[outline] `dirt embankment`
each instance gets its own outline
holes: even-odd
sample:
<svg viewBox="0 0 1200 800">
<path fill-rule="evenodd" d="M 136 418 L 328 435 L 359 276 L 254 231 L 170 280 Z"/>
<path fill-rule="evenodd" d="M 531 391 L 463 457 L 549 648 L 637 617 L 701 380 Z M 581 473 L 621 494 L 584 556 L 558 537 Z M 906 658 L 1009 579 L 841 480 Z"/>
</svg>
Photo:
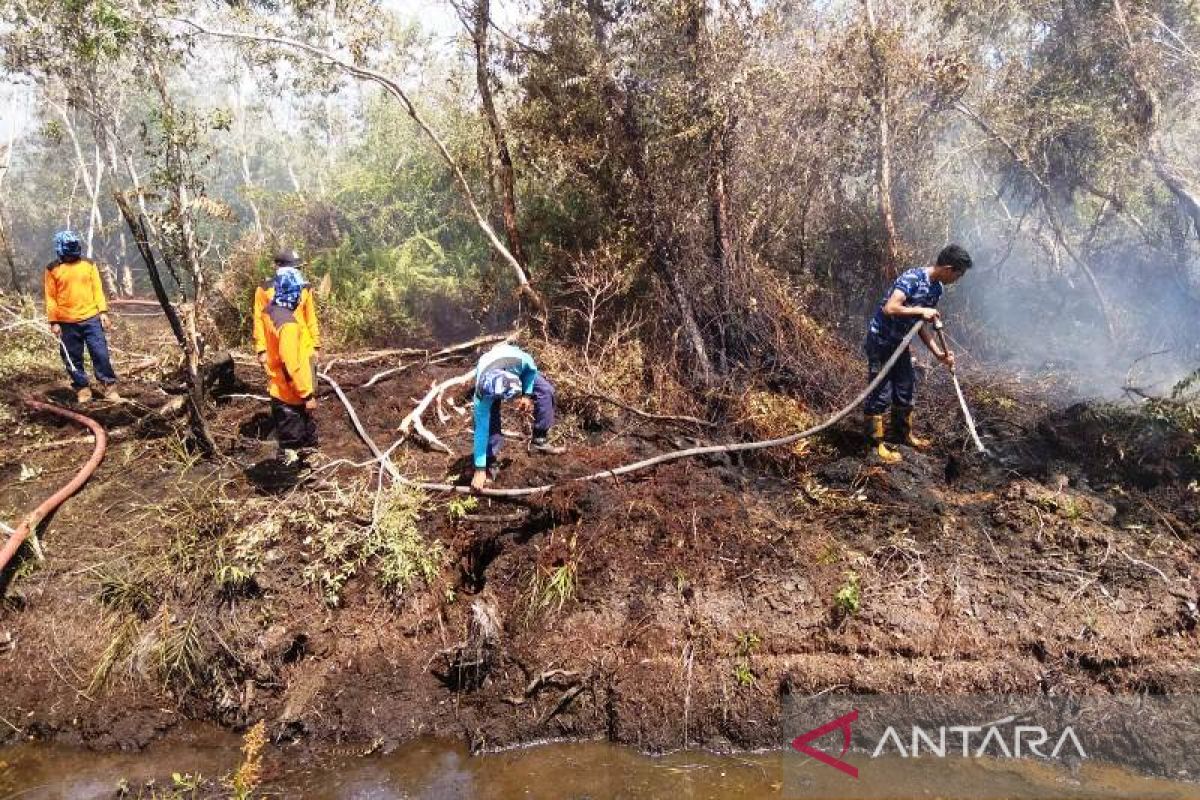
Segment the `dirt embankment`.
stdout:
<svg viewBox="0 0 1200 800">
<path fill-rule="evenodd" d="M 125 383 L 132 402 L 91 408 L 116 435 L 99 473 L 44 528 L 45 563 L 23 562 L 0 612 L 0 739 L 32 734 L 101 746 L 140 746 L 191 717 L 238 728 L 265 718 L 274 736 L 376 749 L 425 733 L 463 737 L 479 747 L 554 737 L 605 737 L 646 749 L 776 745 L 779 693 L 840 687 L 861 691 L 1014 692 L 1196 691 L 1199 495 L 1194 456 L 1167 435 L 1156 450 L 1152 432 L 1082 406 L 1056 411 L 1038 400 L 975 384 L 968 392 L 1000 461 L 967 455 L 950 396 L 935 375 L 926 397 L 940 446 L 891 468 L 863 458 L 862 440 L 847 427 L 792 454 L 680 461 L 619 481 L 570 486 L 523 506 L 380 490 L 365 449 L 332 397 L 319 410 L 324 462 L 298 475 L 275 466 L 266 405 L 247 396 L 221 399 L 212 428 L 226 455 L 211 462 L 195 458 L 168 424 L 146 422 L 165 399 L 149 371 Z M 704 440 L 736 439 L 740 433 L 648 419 L 562 392 L 562 431 L 571 452 L 560 459 L 538 458 L 511 441 L 501 486 L 529 485 L 581 474 Z M 21 410 L 21 391 L 46 392 L 58 377 L 43 371 L 3 390 L 0 517 L 11 523 L 69 475 L 91 447 L 81 432 L 56 419 Z M 375 439 L 383 444 L 431 381 L 460 373 L 466 360 L 408 371 L 350 395 Z M 403 444 L 395 456 L 404 473 L 436 479 L 462 476 L 468 462 Z M 448 407 L 438 434 L 464 455 L 469 447 L 469 418 Z M 333 368 L 348 388 L 383 367 L 377 361 Z M 260 392 L 254 364 L 238 365 L 243 391 Z M 1135 452 L 1121 449 L 1132 433 L 1147 437 Z M 128 332 L 120 345 L 145 346 Z"/>
</svg>

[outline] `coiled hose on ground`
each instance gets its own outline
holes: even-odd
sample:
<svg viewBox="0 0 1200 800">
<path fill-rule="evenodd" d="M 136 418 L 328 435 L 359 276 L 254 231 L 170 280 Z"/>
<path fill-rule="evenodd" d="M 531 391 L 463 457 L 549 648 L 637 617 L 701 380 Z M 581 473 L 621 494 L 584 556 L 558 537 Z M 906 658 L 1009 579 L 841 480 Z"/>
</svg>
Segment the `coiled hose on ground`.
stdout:
<svg viewBox="0 0 1200 800">
<path fill-rule="evenodd" d="M 95 437 L 94 449 L 90 458 L 76 473 L 69 482 L 44 501 L 23 519 L 0 551 L 0 573 L 4 570 L 21 545 L 47 515 L 51 513 L 85 483 L 103 460 L 107 444 L 106 430 L 96 421 L 83 415 L 52 404 L 26 399 L 24 403 L 33 409 L 52 413 L 80 424 L 90 429 Z"/>
</svg>

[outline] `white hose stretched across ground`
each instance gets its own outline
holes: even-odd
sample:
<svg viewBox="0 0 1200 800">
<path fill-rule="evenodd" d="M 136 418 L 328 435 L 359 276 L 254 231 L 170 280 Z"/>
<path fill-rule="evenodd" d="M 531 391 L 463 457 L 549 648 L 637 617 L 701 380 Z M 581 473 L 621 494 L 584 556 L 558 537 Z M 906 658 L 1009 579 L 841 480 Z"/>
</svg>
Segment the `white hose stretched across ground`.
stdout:
<svg viewBox="0 0 1200 800">
<path fill-rule="evenodd" d="M 525 497 L 543 494 L 560 485 L 618 477 L 661 464 L 685 458 L 709 454 L 752 451 L 791 444 L 825 430 L 846 417 L 885 379 L 889 371 L 923 326 L 923 321 L 918 320 L 894 351 L 875 378 L 848 404 L 819 424 L 794 434 L 769 440 L 702 446 L 670 452 L 636 462 L 555 483 L 532 487 L 509 489 L 481 489 L 477 493 L 484 496 L 503 497 Z M 468 493 L 475 493 L 469 486 L 417 481 L 403 476 L 387 454 L 383 453 L 371 438 L 361 423 L 352 405 L 338 384 L 325 372 L 319 376 L 331 386 L 346 409 L 353 425 L 376 459 L 396 481 L 403 485 L 433 491 Z"/>
</svg>

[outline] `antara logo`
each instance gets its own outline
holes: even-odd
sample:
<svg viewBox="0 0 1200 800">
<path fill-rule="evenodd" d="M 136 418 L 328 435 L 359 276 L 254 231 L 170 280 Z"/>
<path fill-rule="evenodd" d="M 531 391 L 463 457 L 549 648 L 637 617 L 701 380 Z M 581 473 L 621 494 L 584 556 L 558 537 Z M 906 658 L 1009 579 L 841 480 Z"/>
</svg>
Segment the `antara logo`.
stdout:
<svg viewBox="0 0 1200 800">
<path fill-rule="evenodd" d="M 918 726 L 912 725 L 908 748 L 894 726 L 887 726 L 870 755 L 872 759 L 894 752 L 903 758 L 935 757 L 944 758 L 961 753 L 962 757 L 1019 758 L 1033 756 L 1045 759 L 1056 759 L 1068 749 L 1082 760 L 1088 757 L 1077 735 L 1069 725 L 1054 739 L 1045 727 L 1017 725 L 1007 737 L 1001 728 L 1015 721 L 1017 717 L 1007 717 L 984 725 L 974 726 L 944 726 L 929 731 Z M 859 719 L 859 710 L 855 710 L 796 737 L 791 743 L 793 749 L 857 779 L 860 770 L 841 759 L 850 749 L 852 734 L 851 725 Z M 810 743 L 838 729 L 842 732 L 842 747 L 838 758 L 813 747 Z M 1043 750 L 1052 740 L 1055 746 L 1048 753 Z"/>
<path fill-rule="evenodd" d="M 856 709 L 847 714 L 797 737 L 791 743 L 792 748 L 799 752 L 812 757 L 825 764 L 841 771 L 853 778 L 858 779 L 858 769 L 854 766 L 807 744 L 835 730 L 843 730 L 843 745 L 840 755 L 844 756 L 849 749 L 851 741 L 851 724 L 857 720 L 860 712 Z"/>
</svg>

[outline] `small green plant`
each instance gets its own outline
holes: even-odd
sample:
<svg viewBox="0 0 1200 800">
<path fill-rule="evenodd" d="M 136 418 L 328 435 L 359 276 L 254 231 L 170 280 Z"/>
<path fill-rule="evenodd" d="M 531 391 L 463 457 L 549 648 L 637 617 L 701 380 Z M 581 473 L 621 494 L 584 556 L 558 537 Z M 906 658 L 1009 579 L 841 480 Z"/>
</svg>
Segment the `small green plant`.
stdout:
<svg viewBox="0 0 1200 800">
<path fill-rule="evenodd" d="M 841 548 L 837 542 L 829 541 L 823 545 L 821 551 L 817 554 L 816 559 L 817 563 L 823 565 L 829 565 L 837 562 L 842 556 Z"/>
<path fill-rule="evenodd" d="M 747 688 L 754 686 L 756 682 L 756 678 L 751 669 L 748 662 L 743 661 L 735 664 L 733 672 L 734 677 L 739 686 Z"/>
<path fill-rule="evenodd" d="M 857 613 L 861 606 L 861 597 L 860 580 L 858 574 L 849 570 L 845 575 L 845 581 L 835 594 L 834 599 L 836 608 L 844 615 L 849 616 Z"/>
<path fill-rule="evenodd" d="M 476 497 L 467 495 L 454 498 L 449 503 L 447 509 L 447 515 L 452 522 L 460 521 L 470 513 L 476 510 L 478 506 L 478 500 Z"/>
<path fill-rule="evenodd" d="M 1060 505 L 1060 509 L 1063 517 L 1070 521 L 1077 521 L 1084 516 L 1084 510 L 1082 505 L 1076 498 L 1068 496 L 1064 498 Z"/>
<path fill-rule="evenodd" d="M 733 671 L 733 675 L 739 686 L 748 687 L 755 686 L 757 679 L 751 667 L 751 659 L 754 652 L 761 644 L 761 638 L 755 633 L 751 631 L 745 631 L 738 636 L 735 643 L 735 654 L 737 658 Z"/>
<path fill-rule="evenodd" d="M 559 560 L 552 566 L 535 565 L 531 578 L 528 592 L 530 600 L 528 615 L 553 607 L 556 611 L 560 611 L 568 601 L 574 598 L 577 588 L 577 568 L 576 539 L 573 535 L 568 542 L 568 556 Z"/>
<path fill-rule="evenodd" d="M 200 637 L 200 627 L 195 614 L 184 621 L 177 621 L 165 607 L 158 617 L 158 625 L 139 640 L 134 653 L 134 663 L 148 666 L 165 689 L 189 690 L 201 680 L 206 659 L 206 652 Z"/>
<path fill-rule="evenodd" d="M 236 564 L 227 563 L 219 565 L 214 576 L 214 581 L 219 591 L 229 597 L 234 597 L 246 594 L 251 588 L 253 584 L 253 573 Z"/>
<path fill-rule="evenodd" d="M 174 433 L 161 440 L 163 449 L 169 460 L 175 463 L 181 472 L 188 472 L 199 462 L 203 454 L 182 435 L 178 433 Z"/>
<path fill-rule="evenodd" d="M 200 789 L 204 783 L 204 779 L 199 773 L 195 774 L 174 772 L 172 775 L 172 789 L 177 792 L 194 792 Z"/>
<path fill-rule="evenodd" d="M 689 585 L 688 575 L 681 568 L 676 568 L 674 575 L 674 583 L 677 594 L 682 596 Z"/>
<path fill-rule="evenodd" d="M 575 563 L 568 563 L 555 568 L 550 572 L 549 579 L 546 584 L 545 593 L 543 601 L 544 606 L 554 605 L 557 610 L 561 610 L 565 603 L 574 597 L 575 591 Z"/>
<path fill-rule="evenodd" d="M 120 621 L 93 672 L 92 679 L 87 690 L 89 695 L 95 696 L 106 684 L 114 668 L 124 660 L 131 651 L 141 632 L 141 623 L 137 617 L 130 615 Z"/>
</svg>

